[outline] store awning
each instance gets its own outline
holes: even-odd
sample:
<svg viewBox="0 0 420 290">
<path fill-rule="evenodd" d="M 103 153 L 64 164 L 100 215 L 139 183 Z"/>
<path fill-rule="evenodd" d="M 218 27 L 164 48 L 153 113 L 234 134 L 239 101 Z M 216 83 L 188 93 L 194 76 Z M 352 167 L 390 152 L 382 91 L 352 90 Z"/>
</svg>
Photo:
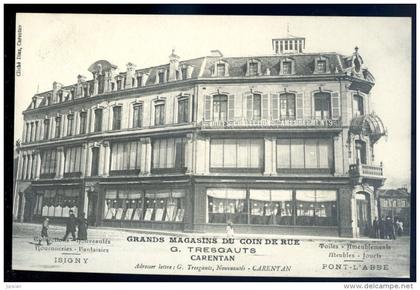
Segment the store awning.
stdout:
<svg viewBox="0 0 420 290">
<path fill-rule="evenodd" d="M 377 115 L 373 114 L 358 116 L 353 118 L 351 122 L 350 129 L 351 133 L 368 135 L 374 143 L 382 137 L 386 135 L 386 131 L 383 123 L 381 119 Z"/>
</svg>

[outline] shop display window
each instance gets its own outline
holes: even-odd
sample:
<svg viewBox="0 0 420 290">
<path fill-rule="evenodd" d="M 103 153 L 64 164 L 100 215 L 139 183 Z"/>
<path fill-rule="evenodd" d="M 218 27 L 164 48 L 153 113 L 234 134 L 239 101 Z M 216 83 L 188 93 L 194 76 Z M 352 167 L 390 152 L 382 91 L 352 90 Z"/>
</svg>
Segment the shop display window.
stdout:
<svg viewBox="0 0 420 290">
<path fill-rule="evenodd" d="M 145 192 L 133 189 L 126 190 L 108 189 L 105 196 L 105 201 L 104 214 L 105 220 L 144 221 L 182 222 L 184 213 L 185 191 L 176 189 L 170 190 L 153 190 Z"/>
<path fill-rule="evenodd" d="M 336 225 L 337 221 L 336 198 L 336 191 L 330 190 L 296 190 L 296 224 L 299 225 L 311 226 L 314 225 L 327 226 Z"/>
<path fill-rule="evenodd" d="M 211 188 L 207 189 L 209 221 L 209 223 L 226 223 L 230 221 L 237 224 L 247 224 L 247 216 L 248 208 L 246 200 L 246 189 L 222 188 Z"/>
<path fill-rule="evenodd" d="M 80 189 L 73 188 L 67 188 L 65 189 L 49 189 L 41 190 L 37 191 L 34 212 L 34 214 L 51 217 L 69 217 L 69 211 L 72 210 L 77 218 L 78 214 L 79 199 Z"/>
<path fill-rule="evenodd" d="M 250 189 L 250 215 L 251 213 L 250 222 L 252 224 L 267 224 L 288 225 L 292 225 L 293 203 L 293 195 L 292 190 L 280 190 L 258 189 Z"/>
</svg>

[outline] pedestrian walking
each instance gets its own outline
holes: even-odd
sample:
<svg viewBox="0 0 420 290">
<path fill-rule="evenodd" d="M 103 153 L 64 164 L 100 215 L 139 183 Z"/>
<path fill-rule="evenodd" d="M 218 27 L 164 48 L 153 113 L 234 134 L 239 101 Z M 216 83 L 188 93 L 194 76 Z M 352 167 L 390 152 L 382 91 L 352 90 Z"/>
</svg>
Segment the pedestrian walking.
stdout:
<svg viewBox="0 0 420 290">
<path fill-rule="evenodd" d="M 78 222 L 77 240 L 87 240 L 87 233 L 88 223 L 86 217 L 85 219 L 85 214 L 86 213 L 82 212 Z"/>
<path fill-rule="evenodd" d="M 379 240 L 380 236 L 380 232 L 379 221 L 377 217 L 376 216 L 373 222 L 372 229 L 372 237 L 374 238 L 378 238 Z"/>
<path fill-rule="evenodd" d="M 389 216 L 387 216 L 385 223 L 385 233 L 386 231 L 385 238 L 387 239 L 391 239 L 395 240 L 396 239 L 395 234 L 394 224 L 392 218 Z"/>
<path fill-rule="evenodd" d="M 69 218 L 67 219 L 66 226 L 66 232 L 64 238 L 63 236 L 63 241 L 66 241 L 69 234 L 71 234 L 74 242 L 76 240 L 76 236 L 75 231 L 76 233 L 76 228 L 77 220 L 73 212 L 73 210 L 70 210 L 69 213 Z"/>
<path fill-rule="evenodd" d="M 233 223 L 230 221 L 228 221 L 226 229 L 227 235 L 230 238 L 232 238 L 234 235 Z"/>
<path fill-rule="evenodd" d="M 378 222 L 379 230 L 379 237 L 380 239 L 384 239 L 385 237 L 385 221 L 383 217 L 380 217 Z"/>
<path fill-rule="evenodd" d="M 42 245 L 42 242 L 45 240 L 48 246 L 49 245 L 51 244 L 50 240 L 48 236 L 49 222 L 49 218 L 45 218 L 43 222 L 42 221 L 41 238 L 39 241 L 39 245 Z"/>
</svg>

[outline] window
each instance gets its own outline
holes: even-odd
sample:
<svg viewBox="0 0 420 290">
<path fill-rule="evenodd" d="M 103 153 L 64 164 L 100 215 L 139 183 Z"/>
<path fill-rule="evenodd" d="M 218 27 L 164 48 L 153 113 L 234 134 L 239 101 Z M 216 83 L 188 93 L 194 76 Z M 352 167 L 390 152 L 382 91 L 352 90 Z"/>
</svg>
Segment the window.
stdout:
<svg viewBox="0 0 420 290">
<path fill-rule="evenodd" d="M 111 143 L 111 162 L 110 175 L 125 175 L 130 174 L 135 175 L 139 174 L 140 170 L 141 162 L 141 145 L 140 141 L 129 141 L 125 142 Z"/>
<path fill-rule="evenodd" d="M 229 98 L 225 95 L 217 95 L 213 97 L 213 120 L 226 121 L 227 119 L 228 99 Z"/>
<path fill-rule="evenodd" d="M 164 77 L 165 75 L 163 71 L 162 71 L 158 73 L 158 77 L 159 83 L 163 83 L 164 81 Z"/>
<path fill-rule="evenodd" d="M 33 141 L 37 141 L 38 137 L 39 125 L 39 121 L 35 121 L 35 129 Z"/>
<path fill-rule="evenodd" d="M 308 173 L 312 172 L 319 173 L 332 173 L 333 165 L 333 159 L 332 140 L 328 139 L 277 139 L 277 171 L 284 173 L 295 173 L 304 172 Z"/>
<path fill-rule="evenodd" d="M 137 104 L 133 105 L 133 128 L 140 128 L 142 127 L 143 113 L 143 105 L 141 104 Z"/>
<path fill-rule="evenodd" d="M 249 189 L 247 195 L 247 190 L 243 188 L 207 188 L 207 197 L 208 223 L 220 223 L 225 224 L 230 221 L 236 224 L 280 225 L 324 226 L 337 226 L 337 212 L 336 207 L 337 203 L 336 190 L 307 190 L 275 189 Z"/>
<path fill-rule="evenodd" d="M 314 98 L 315 114 L 315 118 L 318 119 L 330 119 L 331 117 L 331 98 L 329 93 L 319 92 L 320 93 L 315 93 Z"/>
<path fill-rule="evenodd" d="M 104 92 L 105 80 L 104 75 L 98 75 L 98 94 L 102 94 Z"/>
<path fill-rule="evenodd" d="M 332 226 L 337 224 L 336 195 L 336 191 L 332 190 L 296 190 L 296 224 L 298 225 L 311 226 L 315 225 L 324 226 Z"/>
<path fill-rule="evenodd" d="M 61 117 L 56 117 L 55 120 L 55 138 L 59 138 L 61 134 Z"/>
<path fill-rule="evenodd" d="M 212 171 L 216 171 L 220 170 L 225 171 L 235 170 L 256 171 L 261 171 L 263 168 L 264 148 L 263 139 L 212 139 L 210 146 L 211 146 L 210 167 Z"/>
<path fill-rule="evenodd" d="M 122 107 L 120 106 L 114 106 L 113 109 L 113 118 L 112 129 L 115 130 L 120 130 L 121 128 L 122 111 Z"/>
<path fill-rule="evenodd" d="M 118 91 L 122 89 L 122 79 L 120 78 L 118 78 L 116 82 L 117 82 L 117 89 Z"/>
<path fill-rule="evenodd" d="M 81 173 L 81 168 L 82 164 L 81 160 L 82 156 L 82 147 L 78 146 L 74 147 L 69 147 L 65 149 L 65 159 L 64 176 L 67 177 L 80 177 Z"/>
<path fill-rule="evenodd" d="M 143 202 L 143 198 L 144 194 L 141 190 L 133 189 L 107 189 L 105 195 L 104 220 L 125 220 L 129 221 L 131 220 L 142 221 L 144 213 Z"/>
<path fill-rule="evenodd" d="M 182 80 L 186 80 L 188 75 L 187 74 L 187 67 L 182 67 L 181 70 L 181 74 Z"/>
<path fill-rule="evenodd" d="M 57 155 L 57 151 L 55 148 L 54 150 L 50 150 L 42 151 L 41 154 L 41 173 L 40 177 L 43 178 L 51 178 L 55 177 L 56 173 Z"/>
<path fill-rule="evenodd" d="M 152 168 L 159 171 L 164 170 L 185 170 L 185 150 L 186 138 L 168 138 L 166 139 L 157 139 L 153 141 L 153 157 Z"/>
<path fill-rule="evenodd" d="M 80 115 L 80 134 L 86 134 L 87 132 L 87 112 L 81 112 Z"/>
<path fill-rule="evenodd" d="M 356 163 L 359 164 L 367 164 L 366 144 L 365 142 L 360 140 L 356 140 L 355 142 L 356 150 L 356 159 L 357 157 Z"/>
<path fill-rule="evenodd" d="M 67 117 L 67 136 L 69 136 L 73 135 L 74 118 L 74 115 L 73 114 L 69 114 Z"/>
<path fill-rule="evenodd" d="M 103 110 L 101 109 L 96 109 L 94 115 L 95 113 L 95 121 L 94 128 L 94 132 L 98 132 L 102 131 L 102 120 Z"/>
<path fill-rule="evenodd" d="M 89 95 L 89 89 L 87 85 L 83 86 L 83 95 L 84 97 L 88 97 Z"/>
<path fill-rule="evenodd" d="M 34 131 L 33 133 L 34 129 L 34 124 L 32 121 L 30 124 L 30 131 L 29 138 L 29 142 L 32 142 L 33 141 Z"/>
<path fill-rule="evenodd" d="M 290 61 L 283 61 L 283 64 L 282 62 L 283 67 L 282 74 L 287 75 L 291 75 L 292 73 L 292 62 Z"/>
<path fill-rule="evenodd" d="M 216 67 L 216 76 L 220 77 L 225 76 L 226 71 L 225 73 L 226 67 L 225 69 L 225 64 L 221 63 L 222 64 L 217 64 Z"/>
<path fill-rule="evenodd" d="M 362 97 L 358 95 L 354 95 L 353 97 L 353 101 L 354 111 L 355 116 L 360 116 L 364 115 L 364 106 L 363 97 Z"/>
<path fill-rule="evenodd" d="M 295 105 L 295 94 L 287 93 L 283 93 L 285 94 L 280 94 L 279 105 L 280 119 L 295 119 L 296 108 Z"/>
<path fill-rule="evenodd" d="M 248 211 L 246 197 L 246 189 L 224 188 L 207 188 L 208 212 L 208 223 L 226 223 L 230 221 L 235 224 L 247 224 L 247 219 Z"/>
<path fill-rule="evenodd" d="M 142 85 L 142 75 L 138 75 L 137 78 L 137 87 L 141 87 Z"/>
<path fill-rule="evenodd" d="M 277 225 L 292 225 L 293 219 L 293 194 L 292 190 L 250 189 L 249 201 L 250 205 L 250 224 Z"/>
<path fill-rule="evenodd" d="M 181 189 L 175 189 L 171 190 L 154 190 L 146 191 L 145 196 L 145 208 L 144 221 L 155 221 L 178 222 L 182 222 L 184 217 L 185 209 L 185 191 Z"/>
<path fill-rule="evenodd" d="M 164 125 L 165 123 L 165 103 L 161 102 L 163 103 L 157 103 L 155 106 L 155 125 Z"/>
<path fill-rule="evenodd" d="M 258 63 L 256 62 L 251 62 L 247 65 L 249 65 L 248 70 L 248 76 L 256 76 L 258 73 Z"/>
<path fill-rule="evenodd" d="M 44 122 L 44 133 L 43 131 L 44 135 L 43 138 L 44 140 L 48 140 L 49 139 L 50 123 L 50 119 L 45 119 Z"/>
<path fill-rule="evenodd" d="M 316 64 L 317 66 L 317 72 L 324 73 L 326 72 L 326 69 L 327 65 L 326 60 L 317 60 Z"/>
<path fill-rule="evenodd" d="M 188 98 L 182 98 L 178 100 L 178 123 L 185 123 L 189 121 L 189 102 Z"/>
<path fill-rule="evenodd" d="M 247 95 L 247 118 L 250 120 L 260 120 L 261 118 L 261 96 L 262 95 L 258 94 Z"/>
<path fill-rule="evenodd" d="M 30 134 L 30 123 L 27 122 L 26 124 L 25 137 L 25 142 L 30 142 L 30 136 L 29 138 Z"/>
<path fill-rule="evenodd" d="M 36 215 L 52 217 L 69 217 L 69 211 L 73 209 L 75 216 L 78 216 L 78 209 L 79 203 L 80 189 L 76 188 L 56 189 L 53 188 L 51 189 L 38 190 L 36 193 L 36 198 L 34 206 L 34 214 Z"/>
<path fill-rule="evenodd" d="M 92 150 L 92 157 L 91 172 L 91 176 L 98 176 L 99 172 L 99 148 L 97 147 L 93 147 Z"/>
</svg>

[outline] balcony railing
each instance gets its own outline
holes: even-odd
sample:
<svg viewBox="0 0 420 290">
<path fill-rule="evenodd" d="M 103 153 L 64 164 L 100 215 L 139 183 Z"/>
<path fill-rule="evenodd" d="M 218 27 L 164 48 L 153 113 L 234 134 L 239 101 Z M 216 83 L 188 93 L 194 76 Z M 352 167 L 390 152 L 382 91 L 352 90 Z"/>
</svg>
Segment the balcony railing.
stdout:
<svg viewBox="0 0 420 290">
<path fill-rule="evenodd" d="M 252 120 L 246 119 L 240 118 L 242 119 L 224 120 L 213 120 L 207 121 L 203 120 L 199 125 L 202 129 L 248 129 L 269 128 L 273 129 L 290 128 L 340 128 L 342 125 L 339 119 L 335 120 L 331 119 L 290 119 L 272 120 L 268 119 Z"/>
<path fill-rule="evenodd" d="M 350 165 L 350 173 L 352 176 L 359 177 L 376 178 L 380 178 L 380 179 L 384 178 L 383 171 L 383 167 L 381 162 L 380 166 L 376 166 L 363 164 L 356 164 Z"/>
</svg>

